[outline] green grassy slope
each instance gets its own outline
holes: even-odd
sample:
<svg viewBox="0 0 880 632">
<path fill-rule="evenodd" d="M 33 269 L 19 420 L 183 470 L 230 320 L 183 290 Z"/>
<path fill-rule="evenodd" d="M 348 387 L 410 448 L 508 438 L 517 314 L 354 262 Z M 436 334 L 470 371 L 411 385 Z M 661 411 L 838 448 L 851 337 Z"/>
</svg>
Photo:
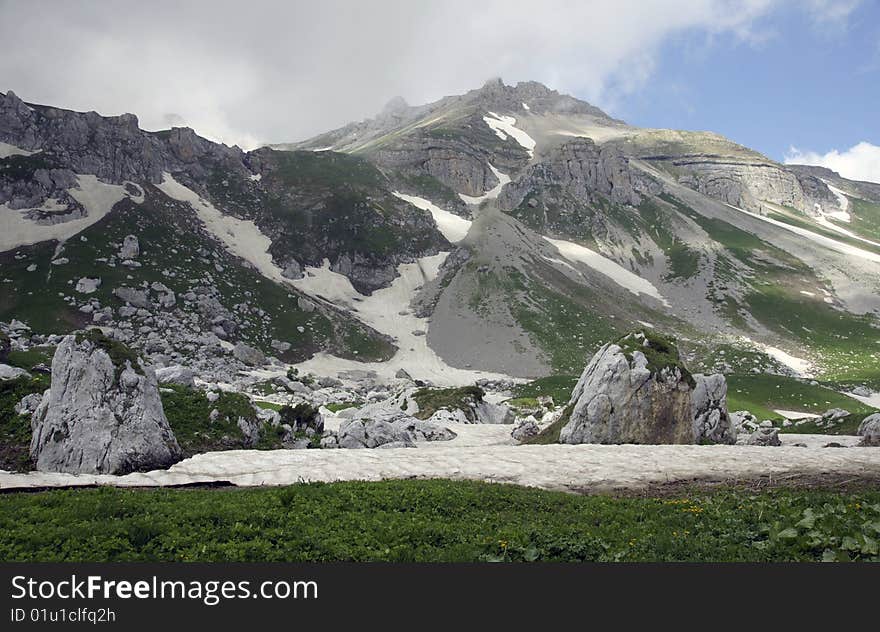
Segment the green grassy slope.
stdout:
<svg viewBox="0 0 880 632">
<path fill-rule="evenodd" d="M 646 561 L 757 561 L 877 560 L 880 531 L 880 492 L 840 493 L 810 490 L 686 492 L 667 498 L 577 496 L 504 485 L 438 480 L 296 485 L 288 488 L 219 490 L 141 490 L 99 489 L 7 494 L 0 505 L 0 559 L 8 561 Z"/>
</svg>

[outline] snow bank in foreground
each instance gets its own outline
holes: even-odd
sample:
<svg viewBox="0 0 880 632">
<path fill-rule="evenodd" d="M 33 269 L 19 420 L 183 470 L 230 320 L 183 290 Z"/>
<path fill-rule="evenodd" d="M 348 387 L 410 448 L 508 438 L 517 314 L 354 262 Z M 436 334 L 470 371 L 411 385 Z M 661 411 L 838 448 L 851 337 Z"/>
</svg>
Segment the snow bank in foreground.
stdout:
<svg viewBox="0 0 880 632">
<path fill-rule="evenodd" d="M 48 473 L 0 473 L 0 489 L 104 483 L 123 486 L 151 486 L 227 480 L 241 486 L 284 485 L 307 481 L 369 480 L 416 478 L 448 478 L 511 483 L 555 490 L 579 491 L 586 489 L 636 488 L 679 481 L 744 479 L 749 477 L 799 475 L 821 476 L 833 471 L 837 475 L 880 476 L 880 448 L 821 449 L 822 445 L 834 441 L 852 445 L 854 437 L 782 434 L 783 447 L 672 445 L 500 445 L 497 427 L 477 425 L 467 429 L 467 441 L 454 440 L 436 445 L 405 449 L 231 451 L 202 454 L 176 464 L 168 470 L 129 474 L 121 477 Z M 487 430 L 487 442 L 478 441 L 482 431 Z M 809 447 L 792 447 L 793 443 L 804 443 Z M 451 424 L 456 433 L 465 427 Z"/>
<path fill-rule="evenodd" d="M 643 294 L 650 296 L 660 301 L 666 306 L 671 306 L 651 282 L 639 276 L 624 268 L 612 260 L 590 249 L 575 243 L 546 237 L 543 238 L 555 246 L 562 256 L 570 261 L 582 263 L 608 277 L 617 284 L 636 295 Z"/>
<path fill-rule="evenodd" d="M 496 169 L 491 163 L 487 163 L 490 169 L 498 179 L 500 183 L 482 195 L 474 197 L 463 194 L 458 195 L 466 204 L 473 205 L 478 205 L 488 199 L 496 199 L 500 194 L 503 187 L 511 181 L 510 177 Z"/>
<path fill-rule="evenodd" d="M 143 202 L 143 195 L 133 196 L 128 194 L 123 185 L 113 185 L 100 182 L 95 175 L 77 175 L 78 186 L 68 189 L 68 194 L 83 206 L 87 216 L 52 225 L 39 225 L 23 216 L 29 209 L 14 210 L 5 205 L 0 205 L 0 252 L 49 240 L 65 241 L 99 221 L 110 212 L 115 204 L 127 197 L 138 203 Z M 46 210 L 61 210 L 65 207 L 51 200 L 41 209 Z"/>
<path fill-rule="evenodd" d="M 470 228 L 472 222 L 456 215 L 437 206 L 428 200 L 420 197 L 400 193 L 396 191 L 392 194 L 420 209 L 429 211 L 432 215 L 441 233 L 452 243 L 456 243 L 462 240 L 467 234 Z"/>
<path fill-rule="evenodd" d="M 501 140 L 506 140 L 508 136 L 512 137 L 515 141 L 528 151 L 530 158 L 534 157 L 534 150 L 536 146 L 536 141 L 529 136 L 526 132 L 515 127 L 516 121 L 516 117 L 500 115 L 490 111 L 482 118 Z"/>
</svg>

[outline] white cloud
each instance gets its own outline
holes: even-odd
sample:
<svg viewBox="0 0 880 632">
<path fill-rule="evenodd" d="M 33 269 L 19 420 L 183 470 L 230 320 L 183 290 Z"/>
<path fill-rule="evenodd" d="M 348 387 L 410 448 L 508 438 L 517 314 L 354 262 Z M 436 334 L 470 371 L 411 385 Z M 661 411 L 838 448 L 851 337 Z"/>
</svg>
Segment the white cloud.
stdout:
<svg viewBox="0 0 880 632">
<path fill-rule="evenodd" d="M 863 141 L 842 152 L 834 149 L 824 154 L 811 151 L 801 151 L 793 146 L 785 156 L 785 164 L 802 164 L 822 166 L 830 169 L 849 179 L 880 183 L 880 146 Z"/>
<path fill-rule="evenodd" d="M 810 17 L 814 24 L 818 26 L 845 27 L 852 13 L 862 4 L 862 0 L 808 0 L 806 3 Z"/>
<path fill-rule="evenodd" d="M 26 100 L 111 114 L 133 111 L 147 129 L 167 127 L 169 112 L 209 137 L 252 147 L 258 141 L 296 140 L 377 113 L 389 98 L 399 94 L 415 104 L 478 87 L 489 77 L 502 76 L 507 83 L 532 79 L 608 107 L 644 87 L 656 68 L 662 45 L 685 34 L 703 35 L 715 45 L 726 38 L 752 45 L 766 37 L 768 17 L 790 6 L 830 20 L 845 13 L 853 0 L 769 0 L 507 0 L 420 2 L 408 0 L 375 0 L 360 3 L 347 0 L 267 0 L 115 1 L 110 11 L 105 1 L 52 2 L 51 10 L 36 2 L 0 3 L 0 91 L 12 89 Z"/>
</svg>

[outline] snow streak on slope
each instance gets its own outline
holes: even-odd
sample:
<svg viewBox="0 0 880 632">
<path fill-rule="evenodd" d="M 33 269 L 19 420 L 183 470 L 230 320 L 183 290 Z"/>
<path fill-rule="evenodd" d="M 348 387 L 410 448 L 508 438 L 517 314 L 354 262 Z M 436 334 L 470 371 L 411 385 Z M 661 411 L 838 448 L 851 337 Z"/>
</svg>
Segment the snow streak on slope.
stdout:
<svg viewBox="0 0 880 632">
<path fill-rule="evenodd" d="M 8 157 L 16 155 L 28 156 L 40 152 L 38 151 L 31 151 L 22 149 L 8 143 L 0 142 L 0 159 L 8 158 Z"/>
<path fill-rule="evenodd" d="M 802 377 L 811 377 L 810 371 L 814 368 L 812 363 L 808 360 L 794 356 L 783 350 L 778 348 L 754 341 L 747 337 L 741 337 L 745 342 L 753 346 L 779 362 L 793 371 L 798 375 Z"/>
<path fill-rule="evenodd" d="M 262 275 L 283 284 L 288 281 L 281 273 L 281 269 L 274 263 L 271 255 L 268 251 L 271 245 L 271 239 L 263 234 L 253 221 L 239 219 L 222 213 L 207 201 L 203 199 L 195 192 L 175 180 L 167 171 L 157 188 L 173 199 L 189 203 L 208 230 L 222 242 L 230 252 L 253 264 Z"/>
<path fill-rule="evenodd" d="M 51 225 L 40 225 L 24 217 L 24 213 L 31 209 L 11 209 L 6 205 L 0 205 L 0 253 L 24 245 L 30 245 L 49 240 L 64 241 L 84 230 L 97 222 L 110 212 L 115 204 L 127 197 L 140 204 L 142 197 L 129 195 L 123 185 L 112 185 L 101 182 L 93 175 L 76 175 L 78 186 L 68 189 L 68 194 L 81 204 L 87 216 Z M 39 210 L 60 211 L 67 207 L 50 200 Z"/>
<path fill-rule="evenodd" d="M 432 215 L 440 231 L 449 242 L 456 243 L 462 240 L 466 236 L 471 225 L 471 221 L 458 216 L 437 206 L 428 200 L 417 196 L 403 194 L 396 191 L 392 194 L 420 209 L 429 211 Z"/>
<path fill-rule="evenodd" d="M 515 141 L 528 151 L 530 158 L 534 157 L 534 150 L 537 142 L 529 136 L 526 132 L 515 127 L 516 121 L 516 117 L 500 115 L 490 111 L 488 116 L 482 118 L 501 140 L 506 140 L 508 136 L 512 137 Z"/>
<path fill-rule="evenodd" d="M 570 261 L 582 263 L 608 277 L 616 283 L 636 295 L 643 294 L 650 296 L 660 301 L 666 306 L 671 306 L 651 282 L 636 275 L 613 261 L 590 249 L 575 243 L 551 238 L 545 236 L 544 239 L 555 246 L 562 256 Z"/>
<path fill-rule="evenodd" d="M 837 198 L 840 209 L 840 214 L 827 214 L 831 217 L 840 221 L 849 222 L 851 221 L 849 210 L 850 205 L 849 200 L 845 192 L 838 188 L 823 180 L 823 181 L 829 189 L 835 196 Z"/>
<path fill-rule="evenodd" d="M 459 194 L 459 196 L 466 204 L 473 205 L 478 205 L 488 199 L 496 199 L 500 194 L 503 187 L 511 181 L 510 177 L 496 169 L 491 163 L 487 163 L 490 169 L 499 180 L 499 184 L 480 196 L 474 197 L 463 194 Z"/>
<path fill-rule="evenodd" d="M 306 267 L 304 278 L 292 282 L 297 288 L 310 294 L 320 296 L 350 311 L 356 317 L 376 330 L 393 338 L 399 350 L 388 362 L 371 363 L 346 360 L 322 353 L 298 365 L 301 370 L 322 375 L 329 375 L 350 370 L 372 370 L 384 379 L 392 380 L 399 369 L 405 369 L 413 378 L 429 380 L 436 385 L 447 386 L 469 384 L 482 377 L 497 379 L 505 376 L 498 374 L 453 368 L 447 364 L 427 345 L 428 319 L 417 317 L 410 312 L 410 302 L 421 286 L 435 278 L 448 253 L 440 253 L 409 264 L 401 264 L 398 268 L 399 275 L 388 288 L 376 290 L 369 296 L 360 295 L 352 286 L 348 278 L 330 270 L 327 260 L 322 268 Z"/>
<path fill-rule="evenodd" d="M 836 251 L 840 253 L 853 256 L 877 263 L 880 263 L 880 255 L 836 240 L 801 227 L 792 225 L 778 220 L 745 210 L 730 204 L 726 204 L 728 207 L 754 218 L 784 229 L 804 237 L 814 242 Z"/>
</svg>

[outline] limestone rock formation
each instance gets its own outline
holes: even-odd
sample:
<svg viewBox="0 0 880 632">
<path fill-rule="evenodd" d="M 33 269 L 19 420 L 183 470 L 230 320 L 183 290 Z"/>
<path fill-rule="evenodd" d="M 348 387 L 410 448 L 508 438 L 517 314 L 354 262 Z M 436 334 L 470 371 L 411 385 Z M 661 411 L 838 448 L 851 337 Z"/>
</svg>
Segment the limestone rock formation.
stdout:
<svg viewBox="0 0 880 632">
<path fill-rule="evenodd" d="M 615 343 L 606 344 L 594 356 L 585 369 L 573 392 L 569 405 L 569 421 L 561 428 L 560 441 L 569 444 L 592 443 L 688 444 L 710 442 L 733 443 L 735 438 L 726 409 L 726 387 L 723 376 L 691 376 L 680 360 L 677 349 L 672 342 L 654 334 L 638 332 L 623 337 Z"/>
<path fill-rule="evenodd" d="M 163 411 L 155 374 L 128 349 L 92 330 L 89 334 L 65 337 L 55 353 L 52 365 L 52 383 L 31 419 L 32 435 L 30 454 L 37 470 L 73 473 L 118 474 L 168 467 L 182 458 L 182 453 Z"/>
<path fill-rule="evenodd" d="M 880 413 L 875 413 L 868 416 L 860 423 L 857 434 L 862 437 L 861 446 L 880 446 Z"/>
</svg>

